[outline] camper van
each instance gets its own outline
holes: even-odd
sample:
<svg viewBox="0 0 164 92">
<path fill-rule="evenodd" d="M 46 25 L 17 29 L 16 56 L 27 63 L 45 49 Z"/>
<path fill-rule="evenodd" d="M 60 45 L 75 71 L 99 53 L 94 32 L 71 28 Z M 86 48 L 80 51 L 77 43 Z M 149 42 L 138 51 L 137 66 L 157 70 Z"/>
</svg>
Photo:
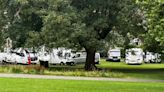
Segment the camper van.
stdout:
<svg viewBox="0 0 164 92">
<path fill-rule="evenodd" d="M 106 61 L 119 61 L 120 63 L 121 55 L 121 50 L 119 49 L 112 49 L 108 51 L 108 57 Z"/>
<path fill-rule="evenodd" d="M 143 50 L 140 48 L 130 48 L 132 49 L 127 49 L 126 52 L 126 58 L 125 62 L 128 64 L 142 64 L 143 62 Z"/>
</svg>

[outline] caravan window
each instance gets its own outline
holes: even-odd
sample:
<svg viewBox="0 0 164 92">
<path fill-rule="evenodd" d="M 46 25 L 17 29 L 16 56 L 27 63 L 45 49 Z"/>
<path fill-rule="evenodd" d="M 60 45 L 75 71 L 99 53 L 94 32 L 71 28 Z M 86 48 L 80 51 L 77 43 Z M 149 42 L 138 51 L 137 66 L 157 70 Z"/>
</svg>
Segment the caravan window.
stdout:
<svg viewBox="0 0 164 92">
<path fill-rule="evenodd" d="M 78 54 L 77 53 L 77 57 L 80 57 L 82 55 Z"/>
<path fill-rule="evenodd" d="M 65 53 L 65 57 L 71 57 L 71 53 Z"/>
<path fill-rule="evenodd" d="M 24 53 L 16 53 L 16 55 L 18 55 L 22 57 L 25 57 Z"/>
<path fill-rule="evenodd" d="M 62 51 L 59 51 L 57 55 L 60 57 L 64 56 L 61 54 L 63 54 Z"/>
<path fill-rule="evenodd" d="M 80 54 L 75 54 L 77 55 L 73 56 L 73 58 L 77 58 L 81 56 Z"/>
</svg>

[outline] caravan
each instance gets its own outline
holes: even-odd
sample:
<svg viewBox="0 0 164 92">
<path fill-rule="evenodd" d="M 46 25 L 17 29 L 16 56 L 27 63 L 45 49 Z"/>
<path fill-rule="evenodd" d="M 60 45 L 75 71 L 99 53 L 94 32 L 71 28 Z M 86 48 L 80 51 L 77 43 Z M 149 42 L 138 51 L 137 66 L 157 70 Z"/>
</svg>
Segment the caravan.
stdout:
<svg viewBox="0 0 164 92">
<path fill-rule="evenodd" d="M 48 63 L 46 64 L 49 65 L 47 64 L 57 65 L 55 64 L 65 65 L 69 57 L 70 59 L 71 55 L 70 55 L 71 53 L 72 55 L 71 50 L 69 50 L 62 48 L 53 49 L 49 52 L 44 50 L 46 49 L 45 48 L 44 46 L 41 50 L 41 52 L 39 52 L 39 58 L 40 64 Z"/>
<path fill-rule="evenodd" d="M 71 52 L 71 50 L 61 49 L 53 49 L 51 53 L 50 52 L 50 57 L 49 64 L 58 64 L 62 65 L 66 64 L 67 60 L 70 56 Z"/>
<path fill-rule="evenodd" d="M 76 64 L 85 63 L 86 61 L 86 56 L 87 56 L 86 52 L 77 52 L 71 55 L 73 56 L 67 60 L 67 64 L 71 65 Z M 95 53 L 95 64 L 99 64 L 100 62 L 100 53 Z"/>
</svg>

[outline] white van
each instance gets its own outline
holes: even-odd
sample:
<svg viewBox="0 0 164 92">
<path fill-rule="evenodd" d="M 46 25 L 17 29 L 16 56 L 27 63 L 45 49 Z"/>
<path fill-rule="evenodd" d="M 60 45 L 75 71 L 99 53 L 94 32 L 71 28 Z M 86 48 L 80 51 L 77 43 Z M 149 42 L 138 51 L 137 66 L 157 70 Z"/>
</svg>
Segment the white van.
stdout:
<svg viewBox="0 0 164 92">
<path fill-rule="evenodd" d="M 130 49 L 127 49 L 126 52 L 126 58 L 125 62 L 128 64 L 142 64 L 143 62 L 143 50 L 140 48 L 134 48 Z"/>
<path fill-rule="evenodd" d="M 121 55 L 121 50 L 119 49 L 112 49 L 108 51 L 108 59 L 107 57 L 106 61 L 119 61 L 120 63 Z"/>
</svg>

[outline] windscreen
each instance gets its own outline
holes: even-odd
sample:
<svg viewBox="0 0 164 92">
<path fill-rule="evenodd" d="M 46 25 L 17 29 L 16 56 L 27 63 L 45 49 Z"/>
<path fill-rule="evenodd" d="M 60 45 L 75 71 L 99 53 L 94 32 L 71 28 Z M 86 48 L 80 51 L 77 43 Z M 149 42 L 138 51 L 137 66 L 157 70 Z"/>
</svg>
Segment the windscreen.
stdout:
<svg viewBox="0 0 164 92">
<path fill-rule="evenodd" d="M 120 51 L 110 51 L 109 54 L 111 56 L 120 56 Z"/>
</svg>

